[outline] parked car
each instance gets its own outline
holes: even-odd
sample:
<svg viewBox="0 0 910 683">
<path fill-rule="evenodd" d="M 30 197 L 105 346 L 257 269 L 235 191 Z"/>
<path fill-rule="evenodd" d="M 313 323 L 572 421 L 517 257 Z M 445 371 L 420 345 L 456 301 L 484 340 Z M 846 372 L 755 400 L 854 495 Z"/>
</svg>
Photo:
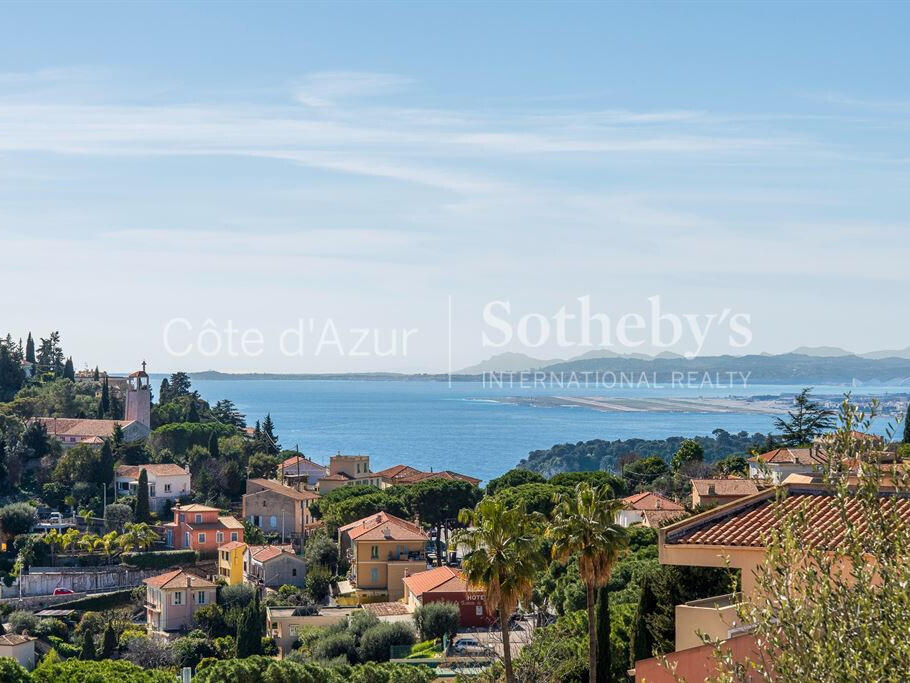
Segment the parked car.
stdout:
<svg viewBox="0 0 910 683">
<path fill-rule="evenodd" d="M 482 655 L 486 656 L 492 654 L 490 649 L 481 643 L 476 638 L 466 637 L 462 637 L 455 640 L 451 647 L 452 654 L 461 656 Z"/>
<path fill-rule="evenodd" d="M 57 588 L 56 590 L 55 588 L 53 595 L 67 595 L 74 594 L 74 591 L 70 589 L 62 588 Z"/>
</svg>

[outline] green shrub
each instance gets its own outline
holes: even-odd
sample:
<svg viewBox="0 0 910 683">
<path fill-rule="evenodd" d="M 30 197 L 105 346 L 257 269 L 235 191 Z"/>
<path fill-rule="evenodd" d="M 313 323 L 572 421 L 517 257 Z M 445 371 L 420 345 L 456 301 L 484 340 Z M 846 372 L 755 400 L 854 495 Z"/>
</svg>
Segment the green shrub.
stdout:
<svg viewBox="0 0 910 683">
<path fill-rule="evenodd" d="M 40 666 L 31 674 L 31 683 L 172 683 L 173 676 L 164 671 L 152 669 L 144 669 L 125 661 L 118 660 L 86 661 L 72 659 L 56 663 L 46 667 Z"/>
<path fill-rule="evenodd" d="M 27 670 L 21 666 L 18 662 L 11 658 L 4 657 L 0 659 L 0 680 L 4 683 L 28 683 L 32 680 Z"/>
<path fill-rule="evenodd" d="M 392 646 L 413 645 L 416 641 L 414 630 L 407 624 L 399 622 L 392 623 L 381 623 L 368 629 L 361 637 L 358 652 L 361 661 L 387 662 L 390 658 L 390 650 Z"/>
<path fill-rule="evenodd" d="M 325 567 L 319 565 L 315 565 L 308 569 L 305 581 L 305 587 L 311 598 L 314 602 L 321 603 L 328 595 L 332 576 L 330 571 Z"/>
<path fill-rule="evenodd" d="M 30 633 L 34 633 L 37 628 L 39 620 L 33 613 L 21 610 L 11 613 L 8 619 L 10 632 L 20 634 L 26 630 Z"/>
<path fill-rule="evenodd" d="M 121 557 L 122 563 L 142 569 L 165 569 L 178 566 L 193 564 L 197 561 L 197 553 L 192 549 L 182 550 L 156 551 L 143 553 L 135 552 L 124 553 Z"/>
<path fill-rule="evenodd" d="M 421 638 L 425 640 L 440 639 L 447 633 L 451 639 L 457 633 L 460 623 L 460 607 L 454 602 L 432 602 L 417 608 L 414 614 L 414 621 Z"/>
<path fill-rule="evenodd" d="M 206 657 L 211 657 L 216 655 L 216 650 L 212 643 L 199 632 L 192 634 L 179 638 L 171 644 L 171 648 L 175 663 L 179 667 L 191 667 L 195 668 L 202 659 Z"/>
<path fill-rule="evenodd" d="M 353 612 L 348 619 L 347 629 L 358 641 L 364 632 L 380 623 L 379 619 L 371 613 L 362 609 Z"/>
<path fill-rule="evenodd" d="M 54 649 L 62 656 L 67 658 L 78 657 L 81 650 L 80 646 L 72 644 L 57 636 L 51 635 L 46 639 L 52 644 Z"/>
<path fill-rule="evenodd" d="M 354 637 L 348 633 L 335 633 L 326 636 L 313 644 L 311 650 L 314 659 L 328 661 L 340 656 L 346 657 L 348 661 L 353 663 L 357 661 L 357 656 Z"/>
<path fill-rule="evenodd" d="M 46 639 L 51 636 L 56 636 L 65 640 L 69 633 L 69 627 L 62 620 L 54 618 L 43 618 L 39 620 L 36 627 L 32 634 Z"/>
<path fill-rule="evenodd" d="M 166 424 L 154 429 L 148 438 L 148 446 L 151 451 L 156 453 L 166 448 L 174 454 L 185 454 L 193 445 L 208 448 L 212 433 L 219 437 L 227 437 L 236 433 L 236 428 L 219 423 L 193 423 L 186 422 Z"/>
</svg>

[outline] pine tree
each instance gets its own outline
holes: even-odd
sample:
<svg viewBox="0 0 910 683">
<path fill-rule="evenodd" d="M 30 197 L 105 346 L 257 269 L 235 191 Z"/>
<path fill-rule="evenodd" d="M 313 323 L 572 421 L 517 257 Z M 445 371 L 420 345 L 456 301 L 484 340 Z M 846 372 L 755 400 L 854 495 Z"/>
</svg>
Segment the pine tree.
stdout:
<svg viewBox="0 0 910 683">
<path fill-rule="evenodd" d="M 598 683 L 607 683 L 612 680 L 611 662 L 610 625 L 609 586 L 603 586 L 598 589 L 598 595 L 595 608 L 597 643 L 597 656 L 596 677 Z"/>
<path fill-rule="evenodd" d="M 189 404 L 185 420 L 187 422 L 194 423 L 198 423 L 200 419 L 195 399 L 191 398 Z"/>
<path fill-rule="evenodd" d="M 139 476 L 137 490 L 137 496 L 135 512 L 135 517 L 137 522 L 148 522 L 150 519 L 150 504 L 149 499 L 148 476 L 146 470 L 142 469 Z"/>
<path fill-rule="evenodd" d="M 83 638 L 82 647 L 79 657 L 82 660 L 92 661 L 97 659 L 96 651 L 93 637 L 90 632 L 86 632 Z"/>
<path fill-rule="evenodd" d="M 31 333 L 29 331 L 28 335 L 25 350 L 25 360 L 31 363 L 36 363 L 35 348 L 35 344 Z"/>
<path fill-rule="evenodd" d="M 903 443 L 910 443 L 910 404 L 908 404 L 907 413 L 905 419 L 904 424 Z"/>
<path fill-rule="evenodd" d="M 75 372 L 73 362 L 71 357 L 68 357 L 65 363 L 63 371 L 63 377 L 70 380 L 75 381 Z"/>
<path fill-rule="evenodd" d="M 110 659 L 118 644 L 117 636 L 111 621 L 109 621 L 103 635 L 101 654 L 101 659 Z"/>
<path fill-rule="evenodd" d="M 281 451 L 280 446 L 277 441 L 277 438 L 274 432 L 274 425 L 269 413 L 267 414 L 262 425 L 262 432 L 265 443 L 265 449 L 269 454 L 276 455 Z"/>
</svg>

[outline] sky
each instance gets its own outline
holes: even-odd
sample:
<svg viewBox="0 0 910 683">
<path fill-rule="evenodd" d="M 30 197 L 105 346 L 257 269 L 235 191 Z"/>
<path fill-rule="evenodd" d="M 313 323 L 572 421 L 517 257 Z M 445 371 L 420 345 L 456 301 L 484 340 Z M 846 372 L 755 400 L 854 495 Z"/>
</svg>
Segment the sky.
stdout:
<svg viewBox="0 0 910 683">
<path fill-rule="evenodd" d="M 781 353 L 802 345 L 834 345 L 858 352 L 908 346 L 910 319 L 906 314 L 910 187 L 910 3 L 147 3 L 0 3 L 0 255 L 0 332 L 39 337 L 57 329 L 76 365 L 127 371 L 146 358 L 152 371 L 201 370 L 294 372 L 443 371 L 460 368 L 505 350 L 543 358 L 566 358 L 605 345 L 618 352 Z"/>
</svg>

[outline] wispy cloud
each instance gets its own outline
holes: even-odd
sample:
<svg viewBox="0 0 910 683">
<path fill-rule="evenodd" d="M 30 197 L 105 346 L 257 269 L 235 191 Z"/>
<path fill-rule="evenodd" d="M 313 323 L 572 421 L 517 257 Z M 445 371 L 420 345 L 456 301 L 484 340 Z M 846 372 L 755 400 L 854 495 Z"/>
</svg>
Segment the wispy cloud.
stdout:
<svg viewBox="0 0 910 683">
<path fill-rule="evenodd" d="M 309 107 L 326 107 L 347 99 L 388 94 L 399 91 L 412 83 L 411 79 L 397 74 L 348 71 L 334 71 L 309 74 L 295 89 L 296 100 Z"/>
</svg>

